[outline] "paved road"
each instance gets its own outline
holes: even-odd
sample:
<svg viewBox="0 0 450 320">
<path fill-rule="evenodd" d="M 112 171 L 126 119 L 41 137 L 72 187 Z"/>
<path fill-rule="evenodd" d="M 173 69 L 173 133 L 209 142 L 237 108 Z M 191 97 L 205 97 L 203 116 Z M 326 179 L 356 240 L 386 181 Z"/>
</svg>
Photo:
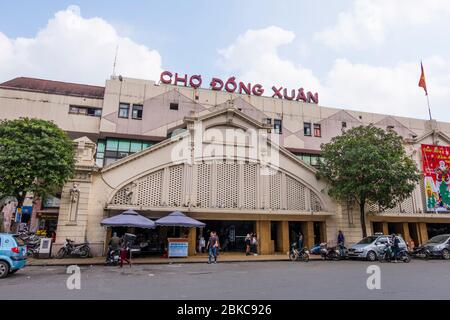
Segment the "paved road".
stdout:
<svg viewBox="0 0 450 320">
<path fill-rule="evenodd" d="M 221 263 L 215 265 L 197 264 L 147 265 L 136 265 L 131 268 L 106 267 L 102 266 L 81 267 L 81 290 L 68 290 L 66 286 L 67 275 L 65 267 L 28 267 L 6 279 L 0 280 L 0 300 L 25 298 L 33 299 L 164 299 L 303 299 L 447 299 L 450 295 L 450 262 L 442 261 L 413 261 L 409 264 L 400 263 L 396 264 L 392 263 L 377 264 L 381 269 L 381 290 L 368 290 L 366 284 L 368 262 L 352 261 L 333 262 L 325 261 L 313 261 L 308 263 L 292 262 L 267 262 Z"/>
</svg>

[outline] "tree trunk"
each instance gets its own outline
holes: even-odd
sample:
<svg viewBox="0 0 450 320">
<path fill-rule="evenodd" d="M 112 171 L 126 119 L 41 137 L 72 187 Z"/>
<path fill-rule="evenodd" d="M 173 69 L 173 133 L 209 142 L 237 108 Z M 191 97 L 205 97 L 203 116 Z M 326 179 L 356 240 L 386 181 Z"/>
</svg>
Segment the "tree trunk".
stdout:
<svg viewBox="0 0 450 320">
<path fill-rule="evenodd" d="M 363 238 L 367 237 L 366 223 L 365 216 L 365 201 L 361 201 L 360 204 L 360 218 L 361 226 L 363 237 Z"/>
</svg>

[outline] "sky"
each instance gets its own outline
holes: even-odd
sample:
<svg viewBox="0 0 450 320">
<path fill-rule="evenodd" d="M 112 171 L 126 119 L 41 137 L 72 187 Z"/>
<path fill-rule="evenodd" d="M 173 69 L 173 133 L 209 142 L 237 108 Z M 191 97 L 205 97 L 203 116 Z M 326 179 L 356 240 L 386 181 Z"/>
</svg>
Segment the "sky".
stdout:
<svg viewBox="0 0 450 320">
<path fill-rule="evenodd" d="M 101 85 L 112 75 L 115 53 L 118 46 L 116 73 L 128 77 L 153 80 L 158 80 L 162 69 L 189 75 L 202 75 L 206 87 L 212 77 L 228 78 L 234 75 L 237 80 L 292 89 L 300 88 L 319 93 L 319 105 L 426 119 L 428 115 L 427 102 L 423 89 L 418 87 L 420 75 L 420 62 L 423 61 L 433 118 L 439 121 L 450 121 L 450 0 L 349 0 L 331 1 L 327 0 L 227 1 L 195 0 L 188 1 L 176 0 L 155 1 L 145 0 L 113 1 L 17 0 L 0 3 L 0 83 L 19 76 Z"/>
</svg>

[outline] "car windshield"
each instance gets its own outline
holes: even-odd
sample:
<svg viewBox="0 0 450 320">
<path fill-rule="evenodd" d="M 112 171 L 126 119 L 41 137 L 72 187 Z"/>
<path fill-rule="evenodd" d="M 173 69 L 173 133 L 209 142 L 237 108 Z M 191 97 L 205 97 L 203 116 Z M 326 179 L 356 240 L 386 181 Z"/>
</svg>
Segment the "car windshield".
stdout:
<svg viewBox="0 0 450 320">
<path fill-rule="evenodd" d="M 427 242 L 429 243 L 441 243 L 445 242 L 448 238 L 448 236 L 444 235 L 438 235 L 440 236 L 436 236 L 432 238 Z"/>
<path fill-rule="evenodd" d="M 17 235 L 13 236 L 15 240 L 16 241 L 18 246 L 25 246 L 25 242 L 18 236 Z"/>
<path fill-rule="evenodd" d="M 374 242 L 378 237 L 376 236 L 371 236 L 364 238 L 359 242 L 356 244 L 370 244 Z"/>
</svg>

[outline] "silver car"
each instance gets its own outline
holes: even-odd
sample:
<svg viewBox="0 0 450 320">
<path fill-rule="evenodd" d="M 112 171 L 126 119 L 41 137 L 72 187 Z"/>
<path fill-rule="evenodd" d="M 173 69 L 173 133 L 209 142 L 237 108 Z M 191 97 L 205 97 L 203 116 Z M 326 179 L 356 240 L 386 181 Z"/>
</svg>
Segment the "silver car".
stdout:
<svg viewBox="0 0 450 320">
<path fill-rule="evenodd" d="M 390 236 L 386 235 L 375 235 L 364 238 L 356 244 L 352 246 L 348 249 L 348 254 L 349 258 L 365 259 L 369 261 L 373 261 L 377 260 L 382 253 L 387 243 L 390 242 Z M 407 249 L 407 246 L 404 240 L 400 236 L 396 236 L 401 240 L 399 245 L 400 249 Z"/>
</svg>

